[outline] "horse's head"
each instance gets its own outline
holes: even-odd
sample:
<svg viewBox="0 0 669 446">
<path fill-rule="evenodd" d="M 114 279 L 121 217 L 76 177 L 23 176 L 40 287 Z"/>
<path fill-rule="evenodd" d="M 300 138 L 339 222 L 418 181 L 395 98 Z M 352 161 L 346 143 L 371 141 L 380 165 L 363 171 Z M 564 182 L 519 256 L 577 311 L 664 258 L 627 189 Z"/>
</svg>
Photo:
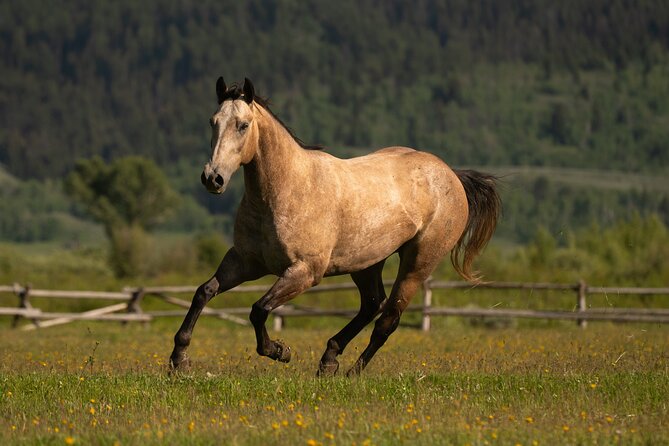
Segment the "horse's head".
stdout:
<svg viewBox="0 0 669 446">
<path fill-rule="evenodd" d="M 216 86 L 219 107 L 210 120 L 212 131 L 211 147 L 212 151 L 211 159 L 205 166 L 200 179 L 209 192 L 219 194 L 225 190 L 232 175 L 241 165 L 248 163 L 253 159 L 258 142 L 258 128 L 252 104 L 254 99 L 254 88 L 250 80 L 246 78 L 242 90 L 235 86 L 227 88 L 222 77 L 218 78 Z"/>
</svg>

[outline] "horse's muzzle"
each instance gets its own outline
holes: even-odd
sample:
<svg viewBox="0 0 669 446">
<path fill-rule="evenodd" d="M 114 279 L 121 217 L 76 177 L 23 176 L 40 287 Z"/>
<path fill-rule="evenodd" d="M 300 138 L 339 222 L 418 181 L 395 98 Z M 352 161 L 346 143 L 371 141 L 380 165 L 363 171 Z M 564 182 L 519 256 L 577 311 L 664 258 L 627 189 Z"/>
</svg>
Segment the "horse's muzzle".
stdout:
<svg viewBox="0 0 669 446">
<path fill-rule="evenodd" d="M 201 180 L 202 184 L 206 187 L 207 191 L 211 193 L 218 194 L 222 193 L 225 189 L 225 181 L 223 176 L 214 172 L 207 176 L 204 171 L 201 175 Z"/>
</svg>

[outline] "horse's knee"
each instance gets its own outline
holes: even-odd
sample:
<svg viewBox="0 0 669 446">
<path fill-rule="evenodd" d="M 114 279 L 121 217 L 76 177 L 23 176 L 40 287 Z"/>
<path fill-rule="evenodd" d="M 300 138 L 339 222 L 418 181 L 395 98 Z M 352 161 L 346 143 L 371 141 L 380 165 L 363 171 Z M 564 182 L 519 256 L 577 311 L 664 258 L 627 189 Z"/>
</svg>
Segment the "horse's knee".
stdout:
<svg viewBox="0 0 669 446">
<path fill-rule="evenodd" d="M 215 277 L 199 286 L 196 292 L 196 296 L 202 296 L 206 301 L 210 299 L 218 293 L 219 287 L 219 282 Z"/>
<path fill-rule="evenodd" d="M 214 278 L 198 287 L 193 297 L 192 304 L 194 306 L 197 308 L 202 308 L 217 294 L 218 290 L 218 283 Z"/>
</svg>

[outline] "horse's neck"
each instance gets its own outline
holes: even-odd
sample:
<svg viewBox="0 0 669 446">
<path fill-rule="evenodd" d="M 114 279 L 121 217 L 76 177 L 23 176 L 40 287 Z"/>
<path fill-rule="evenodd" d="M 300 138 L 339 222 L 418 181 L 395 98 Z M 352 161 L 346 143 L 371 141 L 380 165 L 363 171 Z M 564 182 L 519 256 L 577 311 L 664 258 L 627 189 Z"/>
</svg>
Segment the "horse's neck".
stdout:
<svg viewBox="0 0 669 446">
<path fill-rule="evenodd" d="M 274 206 L 278 200 L 290 193 L 290 188 L 301 183 L 302 178 L 305 174 L 306 164 L 306 157 L 304 151 L 282 126 L 266 111 L 262 110 L 258 126 L 259 135 L 258 146 L 253 160 L 244 167 L 245 186 L 247 198 L 266 205 Z"/>
</svg>

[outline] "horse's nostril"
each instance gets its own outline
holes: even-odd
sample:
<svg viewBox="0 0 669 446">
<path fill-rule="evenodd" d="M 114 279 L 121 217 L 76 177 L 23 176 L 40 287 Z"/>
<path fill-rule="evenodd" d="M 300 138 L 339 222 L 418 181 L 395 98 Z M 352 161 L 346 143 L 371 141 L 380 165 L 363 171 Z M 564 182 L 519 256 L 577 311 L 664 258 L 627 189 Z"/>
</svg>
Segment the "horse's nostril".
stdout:
<svg viewBox="0 0 669 446">
<path fill-rule="evenodd" d="M 202 184 L 206 186 L 207 177 L 206 176 L 204 172 L 202 172 L 201 176 L 201 180 Z"/>
<path fill-rule="evenodd" d="M 215 177 L 214 181 L 215 183 L 218 187 L 222 187 L 224 185 L 224 181 L 223 177 L 219 174 Z"/>
</svg>

